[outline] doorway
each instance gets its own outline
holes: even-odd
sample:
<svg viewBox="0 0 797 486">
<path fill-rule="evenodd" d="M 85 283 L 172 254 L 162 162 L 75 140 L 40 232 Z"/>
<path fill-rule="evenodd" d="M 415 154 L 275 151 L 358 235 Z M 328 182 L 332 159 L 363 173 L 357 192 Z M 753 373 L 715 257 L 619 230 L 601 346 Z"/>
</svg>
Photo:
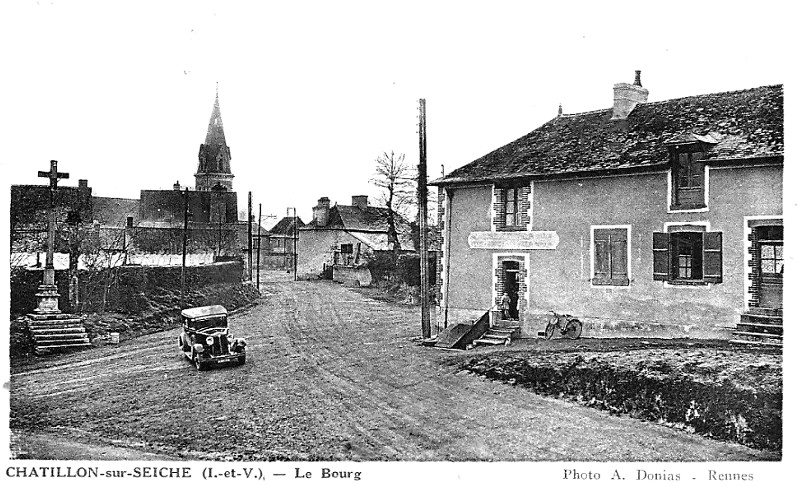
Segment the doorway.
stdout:
<svg viewBox="0 0 797 486">
<path fill-rule="evenodd" d="M 783 254 L 783 226 L 776 226 L 756 226 L 756 252 L 758 268 L 759 307 L 777 309 L 783 309 L 783 273 L 784 269 Z"/>
<path fill-rule="evenodd" d="M 509 318 L 517 320 L 519 315 L 518 310 L 519 285 L 520 271 L 520 264 L 516 261 L 504 261 L 502 265 L 503 267 L 503 284 L 504 292 L 508 294 L 510 299 Z"/>
</svg>

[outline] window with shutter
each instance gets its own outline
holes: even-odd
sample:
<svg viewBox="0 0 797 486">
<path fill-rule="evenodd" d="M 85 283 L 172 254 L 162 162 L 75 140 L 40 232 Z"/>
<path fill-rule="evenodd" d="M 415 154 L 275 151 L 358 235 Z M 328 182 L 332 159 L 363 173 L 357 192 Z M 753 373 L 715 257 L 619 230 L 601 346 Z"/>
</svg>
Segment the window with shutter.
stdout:
<svg viewBox="0 0 797 486">
<path fill-rule="evenodd" d="M 722 232 L 684 231 L 675 231 L 668 233 L 653 233 L 653 279 L 678 284 L 691 284 L 722 283 Z"/>
<path fill-rule="evenodd" d="M 594 250 L 593 259 L 593 272 L 592 284 L 597 285 L 612 285 L 625 286 L 629 285 L 628 255 L 628 228 L 593 228 L 593 246 Z"/>
</svg>

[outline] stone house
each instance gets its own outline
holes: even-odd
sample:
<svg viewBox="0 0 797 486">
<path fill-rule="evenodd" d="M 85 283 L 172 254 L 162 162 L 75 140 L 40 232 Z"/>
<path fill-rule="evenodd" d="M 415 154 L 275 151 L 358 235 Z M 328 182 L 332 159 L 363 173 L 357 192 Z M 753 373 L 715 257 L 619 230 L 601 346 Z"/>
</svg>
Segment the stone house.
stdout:
<svg viewBox="0 0 797 486">
<path fill-rule="evenodd" d="M 368 261 L 376 252 L 393 250 L 388 235 L 388 208 L 369 206 L 367 196 L 353 196 L 351 205 L 331 205 L 328 197 L 321 197 L 314 208 L 312 221 L 299 229 L 299 236 L 297 244 L 297 273 L 300 278 L 315 278 L 325 275 L 339 281 L 358 282 L 362 285 L 370 285 L 371 277 L 365 266 Z M 396 215 L 396 225 L 399 243 L 402 251 L 415 252 L 410 224 L 401 215 Z"/>
<path fill-rule="evenodd" d="M 497 304 L 505 291 L 512 297 L 511 313 L 518 319 L 524 337 L 538 336 L 549 310 L 577 315 L 585 323 L 585 335 L 623 335 L 730 337 L 732 332 L 755 339 L 782 332 L 783 237 L 783 90 L 781 85 L 695 96 L 649 103 L 638 72 L 634 84 L 616 83 L 613 107 L 584 113 L 560 114 L 534 131 L 430 183 L 439 187 L 443 253 L 440 269 L 441 328 L 478 317 Z"/>
</svg>

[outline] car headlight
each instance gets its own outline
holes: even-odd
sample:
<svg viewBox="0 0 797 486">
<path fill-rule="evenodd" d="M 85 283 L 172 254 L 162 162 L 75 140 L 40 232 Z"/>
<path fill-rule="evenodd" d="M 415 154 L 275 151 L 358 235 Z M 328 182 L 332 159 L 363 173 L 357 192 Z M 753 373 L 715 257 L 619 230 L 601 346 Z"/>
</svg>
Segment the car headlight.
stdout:
<svg viewBox="0 0 797 486">
<path fill-rule="evenodd" d="M 246 342 L 244 338 L 240 338 L 239 337 L 238 342 L 241 347 L 245 347 L 246 346 Z"/>
<path fill-rule="evenodd" d="M 198 354 L 199 354 L 203 353 L 204 349 L 203 345 L 198 343 L 194 345 L 194 351 Z"/>
<path fill-rule="evenodd" d="M 214 344 L 214 340 L 213 337 L 210 336 L 206 338 L 206 343 L 208 346 L 212 346 Z"/>
</svg>

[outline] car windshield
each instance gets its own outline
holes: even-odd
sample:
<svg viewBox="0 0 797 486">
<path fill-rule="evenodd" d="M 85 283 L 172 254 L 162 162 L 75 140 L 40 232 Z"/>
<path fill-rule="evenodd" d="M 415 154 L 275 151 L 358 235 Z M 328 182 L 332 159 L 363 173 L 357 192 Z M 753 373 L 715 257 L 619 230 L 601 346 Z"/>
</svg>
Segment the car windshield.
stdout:
<svg viewBox="0 0 797 486">
<path fill-rule="evenodd" d="M 214 317 L 205 318 L 198 320 L 194 320 L 189 322 L 189 327 L 199 330 L 211 328 L 227 328 L 226 316 L 212 316 Z"/>
</svg>

